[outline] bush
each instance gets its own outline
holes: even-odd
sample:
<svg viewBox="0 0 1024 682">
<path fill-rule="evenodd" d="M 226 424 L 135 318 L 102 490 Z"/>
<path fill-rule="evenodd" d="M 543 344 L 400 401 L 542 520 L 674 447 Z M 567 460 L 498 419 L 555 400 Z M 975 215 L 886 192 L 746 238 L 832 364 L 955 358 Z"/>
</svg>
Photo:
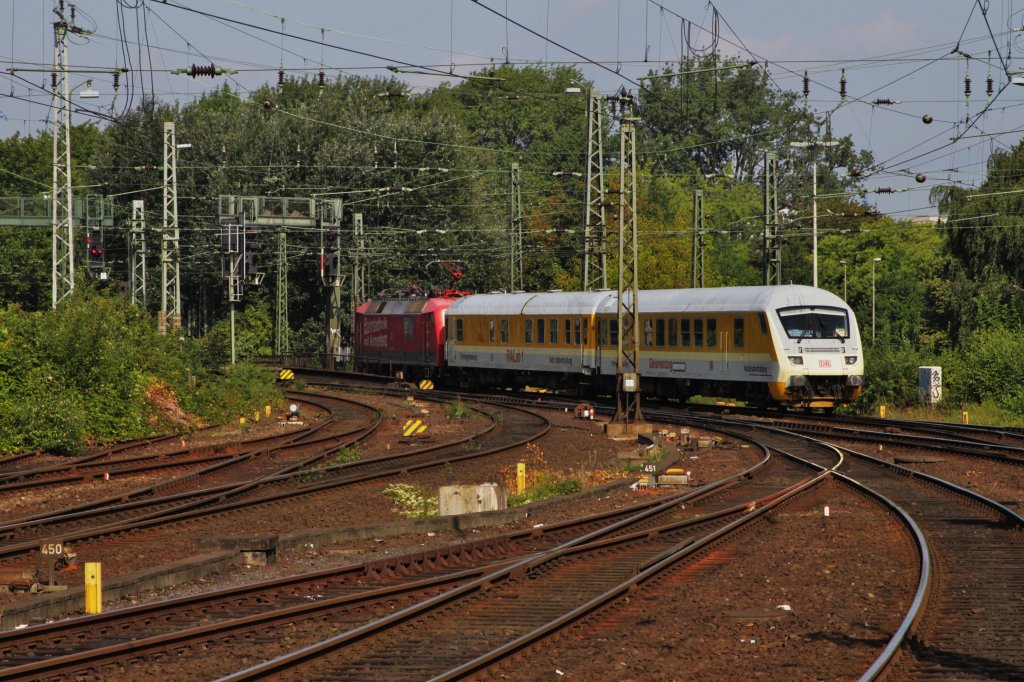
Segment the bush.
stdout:
<svg viewBox="0 0 1024 682">
<path fill-rule="evenodd" d="M 430 496 L 419 486 L 408 484 L 392 484 L 383 490 L 385 495 L 391 498 L 396 503 L 395 512 L 405 518 L 412 519 L 433 517 L 438 515 L 439 507 L 438 498 Z"/>
</svg>

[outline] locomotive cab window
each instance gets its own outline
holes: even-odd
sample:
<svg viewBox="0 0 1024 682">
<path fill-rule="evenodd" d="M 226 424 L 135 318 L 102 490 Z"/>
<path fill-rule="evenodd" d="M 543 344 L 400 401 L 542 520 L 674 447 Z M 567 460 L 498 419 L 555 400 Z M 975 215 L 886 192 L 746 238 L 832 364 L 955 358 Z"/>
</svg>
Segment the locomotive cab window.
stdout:
<svg viewBox="0 0 1024 682">
<path fill-rule="evenodd" d="M 545 344 L 545 318 L 538 318 L 536 322 L 537 326 L 537 344 Z"/>
<path fill-rule="evenodd" d="M 495 342 L 495 321 L 492 317 L 488 322 L 488 336 L 490 344 Z"/>
<path fill-rule="evenodd" d="M 405 341 L 410 342 L 414 340 L 414 319 L 411 317 L 403 317 L 403 332 Z M 459 321 L 461 324 L 461 319 Z"/>
<path fill-rule="evenodd" d="M 532 344 L 533 340 L 533 322 L 532 318 L 525 318 L 525 344 Z"/>
<path fill-rule="evenodd" d="M 837 308 L 813 306 L 809 307 L 800 307 L 782 308 L 778 310 L 778 315 L 789 338 L 794 339 L 833 339 L 844 340 L 849 338 L 849 326 L 847 312 L 841 308 Z"/>
<path fill-rule="evenodd" d="M 739 349 L 744 347 L 744 318 L 734 318 L 733 340 L 734 346 Z"/>
<path fill-rule="evenodd" d="M 463 318 L 456 318 L 455 322 L 456 332 L 456 341 L 461 342 L 464 340 L 464 322 Z"/>
<path fill-rule="evenodd" d="M 768 335 L 768 328 L 767 317 L 765 313 L 761 312 L 762 313 L 758 313 L 758 318 L 760 327 L 761 335 Z"/>
<path fill-rule="evenodd" d="M 509 319 L 501 319 L 500 324 L 500 333 L 501 343 L 508 344 L 509 340 Z"/>
<path fill-rule="evenodd" d="M 550 344 L 554 345 L 558 344 L 558 318 L 549 318 L 549 340 Z"/>
<path fill-rule="evenodd" d="M 713 318 L 708 318 L 706 322 L 706 348 L 713 348 L 717 346 L 717 319 Z"/>
</svg>

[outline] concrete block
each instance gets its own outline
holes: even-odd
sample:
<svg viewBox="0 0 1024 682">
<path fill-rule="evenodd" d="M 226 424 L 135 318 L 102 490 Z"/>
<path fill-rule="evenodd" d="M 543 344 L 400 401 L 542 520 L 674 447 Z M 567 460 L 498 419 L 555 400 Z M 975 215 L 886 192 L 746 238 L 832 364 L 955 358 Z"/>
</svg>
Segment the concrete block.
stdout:
<svg viewBox="0 0 1024 682">
<path fill-rule="evenodd" d="M 657 477 L 657 481 L 659 485 L 688 485 L 689 481 L 688 476 L 684 474 L 662 474 Z"/>
<path fill-rule="evenodd" d="M 507 508 L 507 492 L 501 483 L 485 483 L 476 485 L 451 485 L 441 487 L 439 491 L 439 516 L 446 516 L 499 510 Z"/>
</svg>

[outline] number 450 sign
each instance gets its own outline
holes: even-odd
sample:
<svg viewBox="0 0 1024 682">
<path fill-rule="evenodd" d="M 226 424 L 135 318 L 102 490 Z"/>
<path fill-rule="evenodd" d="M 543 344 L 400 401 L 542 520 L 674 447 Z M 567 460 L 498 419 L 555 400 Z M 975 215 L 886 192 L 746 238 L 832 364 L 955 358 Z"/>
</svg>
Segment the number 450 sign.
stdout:
<svg viewBox="0 0 1024 682">
<path fill-rule="evenodd" d="M 45 543 L 40 546 L 40 554 L 47 556 L 53 556 L 62 555 L 64 552 L 64 547 L 62 543 L 58 542 L 51 542 L 49 543 Z"/>
</svg>

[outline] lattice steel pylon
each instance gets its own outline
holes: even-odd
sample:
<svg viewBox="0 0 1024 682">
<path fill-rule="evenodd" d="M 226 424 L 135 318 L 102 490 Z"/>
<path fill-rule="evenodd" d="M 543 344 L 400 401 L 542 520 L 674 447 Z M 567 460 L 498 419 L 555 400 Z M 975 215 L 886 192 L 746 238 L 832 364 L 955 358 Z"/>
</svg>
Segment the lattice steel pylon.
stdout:
<svg viewBox="0 0 1024 682">
<path fill-rule="evenodd" d="M 607 289 L 607 255 L 605 245 L 605 230 L 603 150 L 602 101 L 598 92 L 590 91 L 588 98 L 588 135 L 586 191 L 581 266 L 581 290 Z"/>
<path fill-rule="evenodd" d="M 620 173 L 618 267 L 619 272 L 617 318 L 618 331 L 617 346 L 616 387 L 617 400 L 612 422 L 625 425 L 644 423 L 640 403 L 639 350 L 639 283 L 637 237 L 636 192 L 636 127 L 632 112 L 631 99 L 624 99 L 620 129 Z"/>
<path fill-rule="evenodd" d="M 54 22 L 54 68 L 51 77 L 53 91 L 51 108 L 53 119 L 53 160 L 51 213 L 52 233 L 52 306 L 56 306 L 71 294 L 74 288 L 74 230 L 71 161 L 71 94 L 68 76 L 68 32 L 74 27 L 65 19 L 63 1 L 54 9 L 58 19 Z"/>
<path fill-rule="evenodd" d="M 782 283 L 782 267 L 781 238 L 779 221 L 777 180 L 778 164 L 777 154 L 771 152 L 766 152 L 764 158 L 765 167 L 764 172 L 764 272 L 766 285 L 778 285 Z"/>
<path fill-rule="evenodd" d="M 158 319 L 158 329 L 161 334 L 166 334 L 168 329 L 177 330 L 181 325 L 180 251 L 177 203 L 177 183 L 176 164 L 177 152 L 175 122 L 165 122 L 163 132 L 163 224 L 161 236 L 161 307 Z"/>
<path fill-rule="evenodd" d="M 523 225 L 521 195 L 520 172 L 519 162 L 512 162 L 510 170 L 510 207 L 509 211 L 510 233 L 510 292 L 522 291 L 524 287 L 523 280 Z"/>
<path fill-rule="evenodd" d="M 276 299 L 275 314 L 276 319 L 275 330 L 275 355 L 281 355 L 290 353 L 290 331 L 288 315 L 288 275 L 287 242 L 286 228 L 281 226 L 277 235 Z"/>
<path fill-rule="evenodd" d="M 354 213 L 353 218 L 353 241 L 352 264 L 352 278 L 350 296 L 350 305 L 354 321 L 356 308 L 366 299 L 365 284 L 366 276 L 364 223 L 362 213 Z"/>
<path fill-rule="evenodd" d="M 129 244 L 131 301 L 133 305 L 146 306 L 146 236 L 145 209 L 143 200 L 133 200 Z"/>
<path fill-rule="evenodd" d="M 703 191 L 699 189 L 694 192 L 693 213 L 692 262 L 691 288 L 703 288 L 705 284 L 705 241 L 704 218 L 704 202 Z"/>
</svg>

